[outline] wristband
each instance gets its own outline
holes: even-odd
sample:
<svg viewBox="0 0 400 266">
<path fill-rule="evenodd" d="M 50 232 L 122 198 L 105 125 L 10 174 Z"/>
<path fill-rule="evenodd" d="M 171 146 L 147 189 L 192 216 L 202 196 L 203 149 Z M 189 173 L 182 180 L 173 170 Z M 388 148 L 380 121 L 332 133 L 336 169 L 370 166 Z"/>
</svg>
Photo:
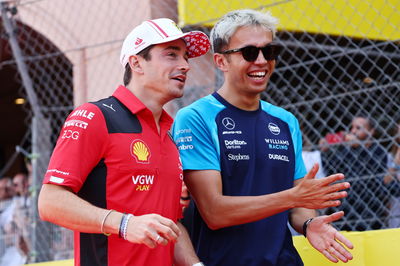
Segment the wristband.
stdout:
<svg viewBox="0 0 400 266">
<path fill-rule="evenodd" d="M 192 265 L 193 266 L 206 266 L 201 262 L 199 262 Z"/>
<path fill-rule="evenodd" d="M 310 218 L 304 222 L 303 227 L 303 233 L 304 237 L 307 237 L 307 228 L 309 224 L 310 224 L 313 219 L 314 218 Z"/>
<path fill-rule="evenodd" d="M 104 226 L 106 219 L 109 215 L 109 214 L 115 210 L 112 209 L 108 210 L 108 211 L 104 217 L 101 224 L 101 232 L 106 236 L 110 236 L 111 234 L 112 233 L 108 233 L 104 232 Z"/>
<path fill-rule="evenodd" d="M 129 219 L 134 215 L 130 214 L 127 214 L 126 217 L 123 228 L 122 236 L 124 240 L 127 240 L 127 230 Z"/>
<path fill-rule="evenodd" d="M 124 213 L 123 212 L 123 216 L 122 216 L 119 228 L 119 232 L 118 234 L 120 238 L 123 238 L 123 232 L 124 222 L 126 218 L 126 215 L 128 214 Z"/>
</svg>

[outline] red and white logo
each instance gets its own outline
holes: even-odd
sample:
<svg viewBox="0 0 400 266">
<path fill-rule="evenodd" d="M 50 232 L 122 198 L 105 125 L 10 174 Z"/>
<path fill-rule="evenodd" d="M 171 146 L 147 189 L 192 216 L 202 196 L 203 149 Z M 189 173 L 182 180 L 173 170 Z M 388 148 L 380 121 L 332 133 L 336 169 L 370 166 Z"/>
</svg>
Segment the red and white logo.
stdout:
<svg viewBox="0 0 400 266">
<path fill-rule="evenodd" d="M 138 45 L 142 43 L 143 39 L 142 39 L 138 37 L 137 38 L 135 42 L 135 45 Z"/>
</svg>

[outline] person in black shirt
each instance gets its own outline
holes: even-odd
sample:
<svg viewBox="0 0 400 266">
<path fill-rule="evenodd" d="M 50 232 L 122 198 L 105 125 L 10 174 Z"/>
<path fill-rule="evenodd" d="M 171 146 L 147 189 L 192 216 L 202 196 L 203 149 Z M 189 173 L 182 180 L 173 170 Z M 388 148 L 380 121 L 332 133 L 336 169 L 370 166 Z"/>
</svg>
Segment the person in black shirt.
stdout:
<svg viewBox="0 0 400 266">
<path fill-rule="evenodd" d="M 337 145 L 329 145 L 322 149 L 322 164 L 325 170 L 328 175 L 335 172 L 340 172 L 345 174 L 347 179 L 351 184 L 347 198 L 343 199 L 341 206 L 328 209 L 327 213 L 343 210 L 347 215 L 341 220 L 334 223 L 340 230 L 355 231 L 375 230 L 384 227 L 384 220 L 386 216 L 386 189 L 383 182 L 383 177 L 386 171 L 387 159 L 387 155 L 386 151 L 377 141 L 374 137 L 376 133 L 376 129 L 372 121 L 366 114 L 355 116 L 352 121 L 350 132 L 344 134 L 344 138 L 342 142 Z M 319 144 L 327 144 L 322 141 Z"/>
</svg>

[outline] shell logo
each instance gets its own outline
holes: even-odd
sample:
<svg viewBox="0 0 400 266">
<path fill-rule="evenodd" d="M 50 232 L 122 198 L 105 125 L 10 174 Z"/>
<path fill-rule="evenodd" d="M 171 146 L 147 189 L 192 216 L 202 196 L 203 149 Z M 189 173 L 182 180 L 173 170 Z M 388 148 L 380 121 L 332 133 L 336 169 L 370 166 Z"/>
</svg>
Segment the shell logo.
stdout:
<svg viewBox="0 0 400 266">
<path fill-rule="evenodd" d="M 138 163 L 149 163 L 149 161 L 151 154 L 149 149 L 147 145 L 141 140 L 134 140 L 131 145 L 131 153 Z"/>
</svg>

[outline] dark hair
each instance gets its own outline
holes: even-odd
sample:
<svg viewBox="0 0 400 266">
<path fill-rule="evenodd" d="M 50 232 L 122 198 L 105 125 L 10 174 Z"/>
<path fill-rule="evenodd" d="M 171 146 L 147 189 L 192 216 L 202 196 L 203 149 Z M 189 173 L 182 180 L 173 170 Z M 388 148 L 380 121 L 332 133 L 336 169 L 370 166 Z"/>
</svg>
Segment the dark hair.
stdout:
<svg viewBox="0 0 400 266">
<path fill-rule="evenodd" d="M 366 119 L 371 130 L 372 129 L 376 129 L 377 125 L 376 126 L 375 120 L 372 116 L 372 115 L 362 110 L 360 110 L 354 115 L 353 119 L 357 117 Z"/>
<path fill-rule="evenodd" d="M 124 86 L 126 86 L 130 83 L 132 76 L 132 72 L 129 64 L 128 62 L 125 66 L 125 70 L 123 78 Z"/>
<path fill-rule="evenodd" d="M 226 42 L 221 38 L 218 38 L 214 39 L 213 43 L 214 53 L 218 53 L 222 52 L 223 48 L 226 46 L 228 46 L 228 43 Z"/>
<path fill-rule="evenodd" d="M 128 62 L 125 66 L 125 70 L 123 78 L 124 86 L 126 86 L 130 83 L 132 76 L 132 72 L 129 64 Z M 150 52 L 154 45 L 150 45 L 150 46 L 144 49 L 137 54 L 138 55 L 142 57 L 147 61 L 149 61 L 151 60 L 151 56 Z"/>
</svg>

